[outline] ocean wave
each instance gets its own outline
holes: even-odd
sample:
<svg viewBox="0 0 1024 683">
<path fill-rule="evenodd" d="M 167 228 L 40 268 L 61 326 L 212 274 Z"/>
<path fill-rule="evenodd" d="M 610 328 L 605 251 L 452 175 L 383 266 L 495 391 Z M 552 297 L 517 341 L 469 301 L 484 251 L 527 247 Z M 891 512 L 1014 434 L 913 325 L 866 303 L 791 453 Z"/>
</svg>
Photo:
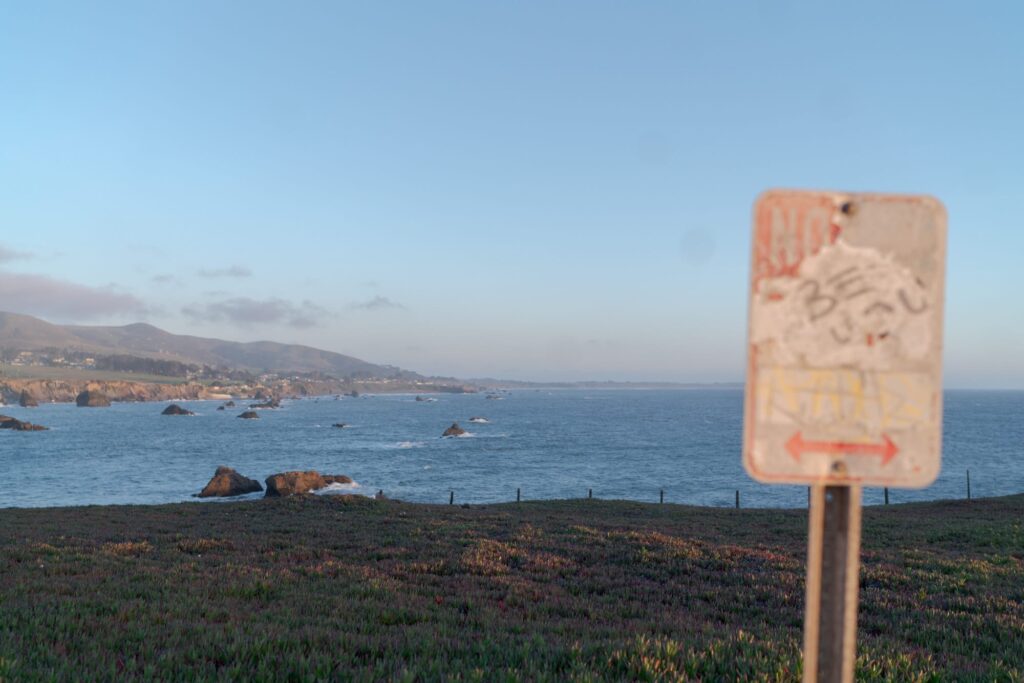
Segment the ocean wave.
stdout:
<svg viewBox="0 0 1024 683">
<path fill-rule="evenodd" d="M 389 448 L 404 449 L 417 448 L 425 446 L 425 442 L 419 441 L 401 441 L 388 446 Z"/>
<path fill-rule="evenodd" d="M 323 488 L 315 491 L 314 493 L 318 495 L 327 495 L 341 493 L 349 493 L 356 492 L 363 487 L 357 482 L 353 481 L 350 483 L 346 483 L 334 482 Z"/>
<path fill-rule="evenodd" d="M 473 417 L 468 420 L 468 422 L 473 423 L 482 424 L 486 424 L 491 423 L 489 419 L 482 417 Z"/>
</svg>

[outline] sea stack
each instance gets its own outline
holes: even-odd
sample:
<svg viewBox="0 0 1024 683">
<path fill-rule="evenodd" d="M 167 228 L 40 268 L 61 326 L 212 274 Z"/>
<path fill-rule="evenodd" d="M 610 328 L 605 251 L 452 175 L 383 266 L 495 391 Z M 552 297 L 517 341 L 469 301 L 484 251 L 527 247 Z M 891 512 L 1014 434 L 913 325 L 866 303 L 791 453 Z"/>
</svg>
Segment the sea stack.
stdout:
<svg viewBox="0 0 1024 683">
<path fill-rule="evenodd" d="M 76 405 L 79 407 L 109 407 L 111 403 L 109 398 L 101 392 L 93 390 L 83 390 L 76 398 Z"/>
<path fill-rule="evenodd" d="M 170 404 L 162 411 L 161 415 L 194 415 L 194 412 L 183 408 L 177 404 Z"/>
<path fill-rule="evenodd" d="M 262 491 L 263 487 L 258 481 L 245 477 L 229 467 L 222 466 L 217 468 L 215 474 L 203 490 L 199 493 L 197 497 L 227 497 Z"/>
</svg>

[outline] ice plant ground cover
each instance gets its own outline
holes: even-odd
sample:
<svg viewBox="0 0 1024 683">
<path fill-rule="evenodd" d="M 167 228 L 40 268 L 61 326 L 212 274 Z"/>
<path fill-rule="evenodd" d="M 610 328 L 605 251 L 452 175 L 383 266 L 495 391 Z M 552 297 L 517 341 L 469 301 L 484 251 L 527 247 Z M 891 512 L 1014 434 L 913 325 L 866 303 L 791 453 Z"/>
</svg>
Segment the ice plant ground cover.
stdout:
<svg viewBox="0 0 1024 683">
<path fill-rule="evenodd" d="M 555 501 L 471 507 L 419 505 L 341 495 L 233 503 L 0 510 L 0 680 L 161 679 L 252 680 L 797 680 L 799 672 L 807 512 L 802 510 L 736 510 L 592 500 Z M 1020 680 L 1024 675 L 1024 495 L 1001 498 L 872 507 L 865 511 L 857 676 L 863 680 Z"/>
</svg>

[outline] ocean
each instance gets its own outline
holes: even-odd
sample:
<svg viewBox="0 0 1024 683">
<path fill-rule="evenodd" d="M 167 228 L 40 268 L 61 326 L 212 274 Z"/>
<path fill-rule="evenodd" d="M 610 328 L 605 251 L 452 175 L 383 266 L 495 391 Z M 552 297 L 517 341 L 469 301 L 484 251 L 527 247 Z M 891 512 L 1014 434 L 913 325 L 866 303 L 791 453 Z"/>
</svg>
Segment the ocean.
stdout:
<svg viewBox="0 0 1024 683">
<path fill-rule="evenodd" d="M 436 503 L 478 504 L 513 501 L 519 488 L 523 500 L 593 497 L 657 502 L 663 489 L 665 502 L 712 506 L 732 506 L 738 489 L 742 507 L 805 507 L 806 487 L 761 485 L 748 478 L 741 465 L 743 391 L 735 387 L 661 390 L 520 390 L 503 392 L 499 401 L 481 394 L 439 395 L 417 402 L 412 394 L 287 400 L 277 410 L 261 410 L 257 421 L 236 418 L 250 401 L 236 401 L 237 407 L 218 412 L 219 401 L 181 401 L 196 416 L 162 416 L 166 403 L 115 403 L 111 408 L 79 408 L 72 404 L 46 404 L 37 408 L 1 407 L 1 413 L 51 427 L 45 432 L 0 431 L 0 507 L 170 503 L 193 500 L 220 464 L 261 481 L 272 473 L 298 469 L 350 475 L 357 483 L 330 491 L 372 495 L 381 489 L 388 497 L 417 502 Z M 890 489 L 892 503 L 966 497 L 967 470 L 975 498 L 1024 492 L 1024 391 L 963 391 L 946 391 L 942 472 L 935 483 L 922 490 Z M 469 432 L 459 438 L 439 438 L 454 420 Z M 881 489 L 865 489 L 864 504 L 882 504 Z M 487 423 L 469 422 L 472 417 L 486 417 Z"/>
</svg>

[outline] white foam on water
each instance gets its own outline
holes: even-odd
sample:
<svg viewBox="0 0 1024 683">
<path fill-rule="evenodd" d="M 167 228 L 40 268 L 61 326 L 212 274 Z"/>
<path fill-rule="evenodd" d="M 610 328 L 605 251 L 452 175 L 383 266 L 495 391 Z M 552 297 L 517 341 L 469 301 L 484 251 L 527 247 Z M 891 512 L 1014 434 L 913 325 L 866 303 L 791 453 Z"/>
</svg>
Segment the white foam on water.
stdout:
<svg viewBox="0 0 1024 683">
<path fill-rule="evenodd" d="M 346 483 L 334 482 L 323 488 L 314 491 L 315 494 L 320 495 L 326 495 L 346 493 L 359 493 L 363 486 L 357 482 L 354 481 L 350 483 Z"/>
<path fill-rule="evenodd" d="M 424 447 L 425 443 L 421 441 L 402 441 L 396 443 L 387 445 L 386 448 L 405 449 Z"/>
</svg>

